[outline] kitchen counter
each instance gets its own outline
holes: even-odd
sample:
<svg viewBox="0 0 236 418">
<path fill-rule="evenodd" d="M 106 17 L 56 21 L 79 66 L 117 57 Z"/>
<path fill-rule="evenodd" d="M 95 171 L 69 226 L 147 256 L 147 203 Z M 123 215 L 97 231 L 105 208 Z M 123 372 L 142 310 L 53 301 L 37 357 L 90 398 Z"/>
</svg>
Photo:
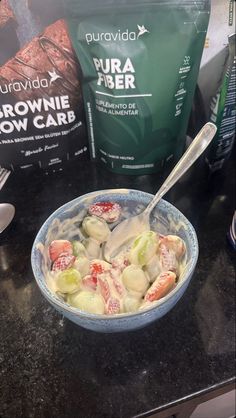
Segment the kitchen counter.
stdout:
<svg viewBox="0 0 236 418">
<path fill-rule="evenodd" d="M 234 344 L 235 304 L 235 264 L 236 254 L 230 246 L 226 238 L 235 208 L 235 188 L 234 155 L 221 173 L 209 176 L 201 159 L 165 197 L 185 214 L 196 228 L 200 249 L 199 261 L 193 278 L 185 294 L 172 311 L 160 320 L 145 328 L 133 332 L 117 334 L 101 334 L 83 329 L 63 317 L 52 308 L 40 293 L 33 276 L 30 261 L 31 248 L 37 232 L 44 221 L 58 207 L 80 195 L 95 190 L 120 187 L 128 187 L 154 193 L 163 181 L 159 174 L 135 177 L 112 174 L 90 162 L 84 163 L 73 162 L 62 171 L 50 174 L 36 172 L 28 174 L 12 173 L 0 193 L 0 201 L 15 204 L 16 214 L 12 223 L 0 236 L 0 418 L 125 418 L 149 416 L 162 417 L 174 414 L 187 418 L 194 405 L 207 398 L 231 389 L 234 381 L 235 348 Z"/>
</svg>

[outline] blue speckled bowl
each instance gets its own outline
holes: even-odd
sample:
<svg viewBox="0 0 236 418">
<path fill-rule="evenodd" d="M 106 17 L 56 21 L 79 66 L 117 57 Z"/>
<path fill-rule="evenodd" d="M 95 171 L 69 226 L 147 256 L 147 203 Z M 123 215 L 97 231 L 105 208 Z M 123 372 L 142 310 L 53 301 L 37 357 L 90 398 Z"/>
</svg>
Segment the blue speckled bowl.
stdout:
<svg viewBox="0 0 236 418">
<path fill-rule="evenodd" d="M 45 262 L 41 253 L 38 249 L 38 243 L 48 244 L 51 239 L 63 239 L 67 238 L 69 232 L 66 227 L 67 219 L 73 217 L 78 217 L 79 213 L 83 217 L 89 204 L 94 201 L 109 200 L 119 202 L 125 209 L 125 217 L 131 215 L 137 214 L 143 208 L 147 206 L 153 195 L 141 191 L 126 189 L 111 189 L 86 194 L 71 201 L 59 208 L 48 218 L 39 231 L 33 244 L 31 258 L 32 267 L 36 281 L 42 293 L 52 306 L 63 315 L 75 323 L 85 328 L 100 332 L 117 332 L 133 330 L 143 327 L 152 322 L 159 319 L 172 309 L 182 296 L 187 288 L 193 274 L 198 258 L 198 243 L 195 231 L 193 227 L 183 214 L 176 208 L 165 200 L 161 200 L 157 206 L 153 211 L 151 220 L 152 228 L 164 234 L 174 234 L 178 235 L 185 241 L 187 250 L 187 265 L 175 289 L 166 296 L 155 303 L 153 307 L 135 313 L 127 314 L 121 314 L 113 316 L 109 315 L 95 315 L 84 312 L 70 306 L 61 300 L 47 288 L 43 271 L 45 267 Z M 64 227 L 62 232 L 58 226 L 62 222 Z"/>
</svg>

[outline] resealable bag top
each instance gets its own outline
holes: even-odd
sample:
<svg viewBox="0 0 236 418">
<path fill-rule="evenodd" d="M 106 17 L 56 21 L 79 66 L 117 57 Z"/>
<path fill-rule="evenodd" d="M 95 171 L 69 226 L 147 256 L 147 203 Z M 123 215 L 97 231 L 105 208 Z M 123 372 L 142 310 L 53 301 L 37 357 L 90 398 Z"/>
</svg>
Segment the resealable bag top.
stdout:
<svg viewBox="0 0 236 418">
<path fill-rule="evenodd" d="M 118 173 L 139 174 L 154 172 L 162 168 L 164 164 L 175 156 L 180 156 L 184 148 L 186 131 L 208 24 L 210 4 L 208 0 L 189 1 L 185 0 L 112 0 L 86 0 L 65 0 L 68 16 L 67 20 L 72 41 L 80 62 L 83 74 L 83 94 L 89 132 L 92 157 L 104 163 L 108 169 Z"/>
</svg>

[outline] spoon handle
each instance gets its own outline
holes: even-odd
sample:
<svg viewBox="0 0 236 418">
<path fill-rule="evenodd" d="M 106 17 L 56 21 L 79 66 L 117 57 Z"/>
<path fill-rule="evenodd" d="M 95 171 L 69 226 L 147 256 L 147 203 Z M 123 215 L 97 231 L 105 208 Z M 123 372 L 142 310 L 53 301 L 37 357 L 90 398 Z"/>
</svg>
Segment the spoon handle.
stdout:
<svg viewBox="0 0 236 418">
<path fill-rule="evenodd" d="M 143 215 L 148 216 L 161 198 L 179 179 L 192 165 L 204 151 L 214 137 L 217 130 L 217 127 L 212 123 L 208 121 L 202 128 L 186 151 L 173 169 L 163 184 L 149 204 L 143 213 Z"/>
</svg>

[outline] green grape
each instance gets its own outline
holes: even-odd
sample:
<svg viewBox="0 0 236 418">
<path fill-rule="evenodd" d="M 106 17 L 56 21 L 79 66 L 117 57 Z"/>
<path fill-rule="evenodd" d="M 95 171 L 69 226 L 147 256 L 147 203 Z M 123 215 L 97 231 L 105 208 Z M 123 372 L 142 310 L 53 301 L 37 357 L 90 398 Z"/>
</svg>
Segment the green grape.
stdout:
<svg viewBox="0 0 236 418">
<path fill-rule="evenodd" d="M 86 216 L 83 221 L 82 226 L 84 230 L 89 237 L 93 238 L 99 242 L 101 243 L 106 241 L 111 232 L 106 222 L 105 221 L 94 216 Z"/>
<path fill-rule="evenodd" d="M 100 258 L 101 258 L 101 250 L 100 246 L 101 244 L 96 240 L 92 238 L 88 238 L 84 240 L 83 243 L 86 249 L 87 254 L 89 258 L 89 259 Z"/>
<path fill-rule="evenodd" d="M 62 293 L 72 293 L 80 289 L 81 284 L 82 280 L 79 271 L 73 268 L 71 268 L 63 271 L 58 274 L 56 278 L 56 283 L 58 290 Z"/>
<path fill-rule="evenodd" d="M 124 285 L 129 292 L 140 297 L 145 294 L 146 291 L 149 285 L 149 281 L 143 270 L 139 266 L 135 265 L 128 265 L 124 270 L 122 274 L 122 280 Z"/>
<path fill-rule="evenodd" d="M 86 256 L 86 249 L 83 244 L 79 241 L 72 241 L 73 253 L 74 256 L 77 257 Z"/>
<path fill-rule="evenodd" d="M 123 301 L 124 307 L 125 312 L 133 312 L 137 311 L 141 304 L 142 299 L 129 295 L 126 295 Z"/>
<path fill-rule="evenodd" d="M 94 292 L 83 290 L 83 291 L 75 293 L 71 295 L 68 295 L 67 301 L 70 305 L 83 311 L 88 312 L 94 314 L 104 314 L 105 312 L 105 305 L 102 296 Z"/>
<path fill-rule="evenodd" d="M 147 264 L 149 260 L 153 257 L 157 250 L 158 245 L 158 241 L 156 233 L 152 231 L 146 231 L 137 237 L 133 243 L 129 254 L 129 259 L 132 264 L 143 266 Z"/>
</svg>

